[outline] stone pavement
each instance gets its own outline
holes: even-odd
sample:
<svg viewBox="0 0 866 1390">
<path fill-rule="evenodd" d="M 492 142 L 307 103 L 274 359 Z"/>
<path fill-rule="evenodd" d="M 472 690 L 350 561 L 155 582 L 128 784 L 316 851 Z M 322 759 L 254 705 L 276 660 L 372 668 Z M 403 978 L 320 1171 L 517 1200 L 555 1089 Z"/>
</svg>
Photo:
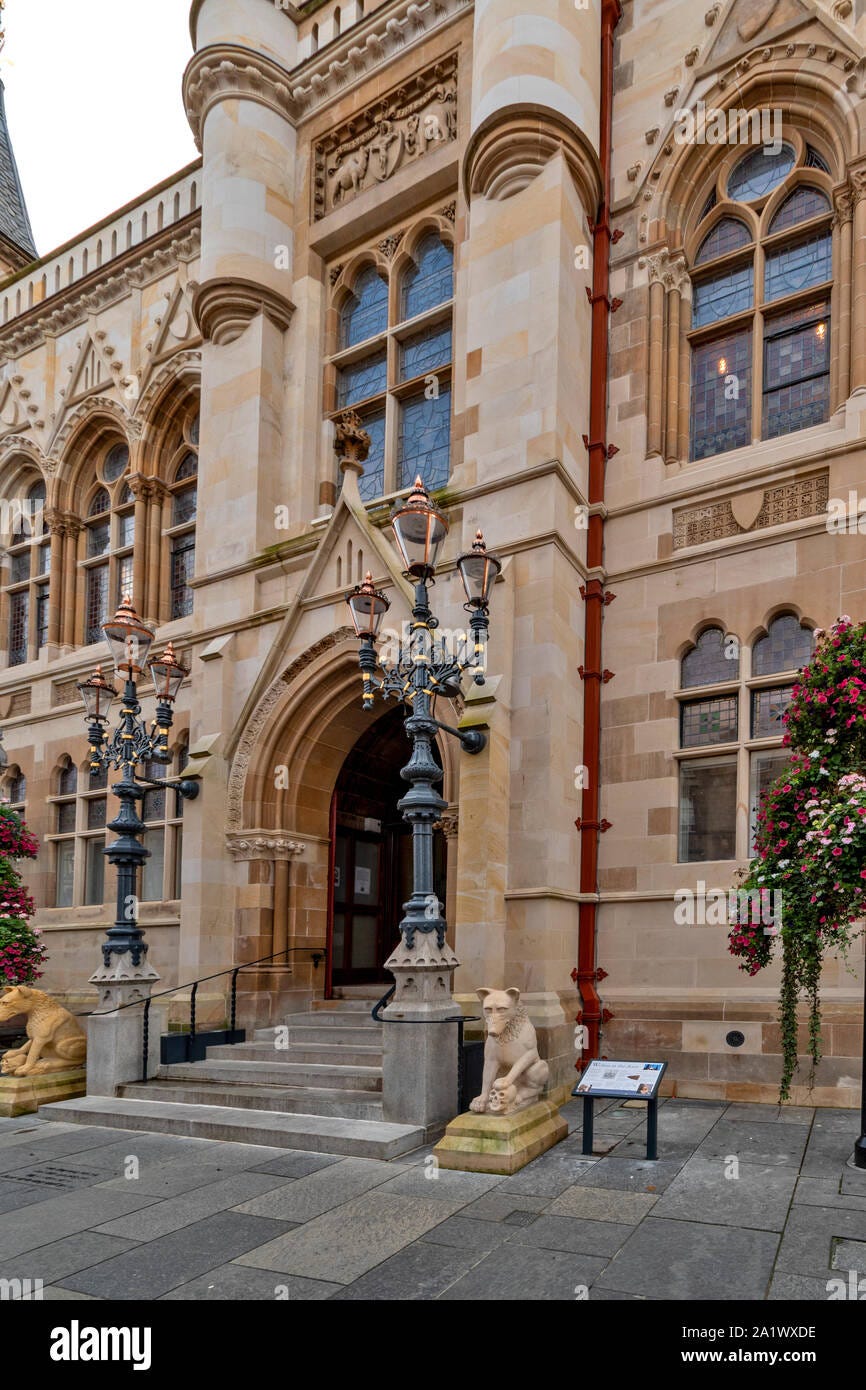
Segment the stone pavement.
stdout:
<svg viewBox="0 0 866 1390">
<path fill-rule="evenodd" d="M 659 1106 L 659 1162 L 645 1161 L 643 1113 L 614 1101 L 596 1103 L 595 1146 L 606 1154 L 585 1160 L 580 1151 L 580 1103 L 563 1107 L 572 1131 L 567 1140 L 511 1178 L 438 1171 L 428 1150 L 389 1162 L 56 1123 L 30 1116 L 0 1121 L 0 1279 L 42 1279 L 44 1299 L 238 1300 L 302 1299 L 767 1300 L 828 1300 L 827 1280 L 866 1277 L 866 1174 L 846 1167 L 859 1126 L 854 1111 L 667 1100 Z"/>
</svg>

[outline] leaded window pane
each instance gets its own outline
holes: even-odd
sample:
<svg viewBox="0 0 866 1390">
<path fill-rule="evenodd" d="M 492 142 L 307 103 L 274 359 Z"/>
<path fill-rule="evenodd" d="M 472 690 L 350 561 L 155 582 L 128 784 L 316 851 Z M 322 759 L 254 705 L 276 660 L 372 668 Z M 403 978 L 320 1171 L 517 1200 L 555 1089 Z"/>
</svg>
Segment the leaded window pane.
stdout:
<svg viewBox="0 0 866 1390">
<path fill-rule="evenodd" d="M 142 874 L 142 900 L 147 901 L 160 901 L 163 896 L 164 855 L 165 845 L 165 832 L 163 828 L 148 830 L 143 837 L 143 842 L 151 857 L 144 862 Z"/>
<path fill-rule="evenodd" d="M 717 194 L 714 188 L 707 198 L 698 220 L 700 224 L 717 205 Z"/>
<path fill-rule="evenodd" d="M 768 251 L 765 263 L 765 300 L 768 302 L 824 282 L 832 278 L 831 236 L 828 232 L 812 236 L 792 246 L 786 246 Z"/>
<path fill-rule="evenodd" d="M 49 590 L 47 584 L 37 588 L 36 599 L 36 642 L 37 650 L 41 650 L 46 645 L 48 638 L 49 600 Z"/>
<path fill-rule="evenodd" d="M 440 327 L 420 332 L 400 343 L 400 380 L 404 381 L 431 372 L 434 368 L 444 366 L 450 361 L 452 350 L 452 332 L 450 323 Z"/>
<path fill-rule="evenodd" d="M 681 747 L 686 748 L 733 742 L 738 738 L 738 695 L 731 695 L 701 700 L 686 701 L 681 706 Z"/>
<path fill-rule="evenodd" d="M 58 794 L 62 796 L 75 794 L 77 790 L 78 780 L 77 768 L 73 765 L 69 765 L 62 768 L 59 775 L 58 784 Z"/>
<path fill-rule="evenodd" d="M 780 736 L 785 732 L 782 717 L 790 702 L 793 686 L 752 691 L 751 737 L 756 738 Z"/>
<path fill-rule="evenodd" d="M 752 239 L 751 233 L 746 225 L 737 218 L 723 218 L 713 229 L 702 243 L 695 260 L 696 266 L 710 261 L 748 245 Z"/>
<path fill-rule="evenodd" d="M 134 512 L 129 512 L 119 517 L 118 531 L 120 548 L 133 545 L 135 537 L 135 519 Z"/>
<path fill-rule="evenodd" d="M 55 862 L 56 877 L 55 892 L 55 905 L 59 907 L 71 907 L 73 902 L 74 864 L 75 842 L 70 840 L 56 844 L 55 853 L 56 857 Z"/>
<path fill-rule="evenodd" d="M 696 283 L 694 287 L 693 322 L 695 329 L 753 307 L 754 268 L 751 262 L 747 265 L 738 267 Z"/>
<path fill-rule="evenodd" d="M 797 310 L 768 322 L 765 328 L 763 402 L 763 438 L 772 438 L 823 422 L 829 417 L 830 324 L 826 311 L 828 306 L 824 304 Z"/>
<path fill-rule="evenodd" d="M 50 564 L 51 546 L 49 542 L 42 544 L 37 550 L 38 566 L 37 574 L 41 575 L 49 575 L 51 567 Z"/>
<path fill-rule="evenodd" d="M 57 804 L 57 815 L 56 828 L 58 833 L 67 833 L 75 831 L 76 819 L 76 803 L 72 801 Z"/>
<path fill-rule="evenodd" d="M 13 805 L 23 804 L 26 800 L 27 788 L 26 778 L 23 774 L 19 774 L 12 779 L 8 785 L 7 794 L 9 802 Z"/>
<path fill-rule="evenodd" d="M 84 901 L 86 905 L 98 905 L 102 903 L 104 896 L 104 883 L 105 867 L 104 840 L 100 837 L 87 840 L 86 847 Z"/>
<path fill-rule="evenodd" d="M 108 492 L 102 487 L 95 495 L 88 510 L 88 516 L 92 517 L 106 513 L 110 510 L 110 498 Z"/>
<path fill-rule="evenodd" d="M 107 554 L 110 548 L 110 522 L 106 522 L 88 527 L 87 554 L 89 558 Z"/>
<path fill-rule="evenodd" d="M 182 879 L 183 861 L 182 857 L 183 847 L 183 833 L 182 828 L 178 827 L 175 832 L 175 863 L 174 886 L 174 897 L 179 900 L 182 898 Z M 177 800 L 182 801 L 180 797 Z"/>
<path fill-rule="evenodd" d="M 103 640 L 102 626 L 108 619 L 108 587 L 109 573 L 107 564 L 87 570 L 86 618 L 85 643 L 97 643 Z"/>
<path fill-rule="evenodd" d="M 812 656 L 814 640 L 812 631 L 803 627 L 793 614 L 783 614 L 770 623 L 767 635 L 757 640 L 752 649 L 752 674 L 758 676 L 801 669 L 808 664 Z"/>
<path fill-rule="evenodd" d="M 26 591 L 10 595 L 10 605 L 8 655 L 9 665 L 25 664 L 27 660 L 27 648 L 29 605 L 29 595 Z"/>
<path fill-rule="evenodd" d="M 823 191 L 810 187 L 799 187 L 785 199 L 772 221 L 769 233 L 775 233 L 830 211 L 829 199 Z"/>
<path fill-rule="evenodd" d="M 729 657 L 725 643 L 725 634 L 719 628 L 710 628 L 701 633 L 694 647 L 684 657 L 681 664 L 681 687 L 686 688 L 714 684 L 738 679 L 739 673 L 738 647 L 734 643 Z"/>
<path fill-rule="evenodd" d="M 811 145 L 807 145 L 807 155 L 805 163 L 805 167 L 810 168 L 817 168 L 828 174 L 831 172 L 829 166 L 823 157 Z"/>
<path fill-rule="evenodd" d="M 728 195 L 732 200 L 753 201 L 763 197 L 784 180 L 795 164 L 795 151 L 788 145 L 783 145 L 781 149 L 774 151 L 771 146 L 759 147 L 749 154 L 737 164 L 728 181 Z"/>
<path fill-rule="evenodd" d="M 133 583 L 134 563 L 132 555 L 126 555 L 118 560 L 116 579 L 116 601 L 119 605 L 126 596 L 131 596 L 133 591 Z"/>
<path fill-rule="evenodd" d="M 187 428 L 187 435 L 190 442 L 195 445 L 199 445 L 199 434 L 200 420 L 197 414 L 190 422 Z"/>
<path fill-rule="evenodd" d="M 165 789 L 150 789 L 145 794 L 143 804 L 143 820 L 147 822 L 165 820 L 166 794 Z"/>
<path fill-rule="evenodd" d="M 362 401 L 385 391 L 387 383 L 387 353 L 383 350 L 358 362 L 341 368 L 338 375 L 338 409 L 343 409 L 352 403 Z"/>
<path fill-rule="evenodd" d="M 107 802 L 105 797 L 94 798 L 87 801 L 87 826 L 90 830 L 104 828 L 106 824 L 107 814 Z"/>
<path fill-rule="evenodd" d="M 125 444 L 118 444 L 111 449 L 104 462 L 102 471 L 104 479 L 109 482 L 114 482 L 124 473 L 129 463 L 129 450 Z"/>
<path fill-rule="evenodd" d="M 172 525 L 180 525 L 192 521 L 197 515 L 197 487 L 193 486 L 184 489 L 174 494 L 172 516 Z"/>
<path fill-rule="evenodd" d="M 347 348 L 366 340 L 386 330 L 388 317 L 388 291 L 387 284 L 372 266 L 358 276 L 352 293 L 342 309 L 340 338 L 341 348 Z"/>
<path fill-rule="evenodd" d="M 31 559 L 30 550 L 28 549 L 20 553 L 14 554 L 11 559 L 10 572 L 10 583 L 15 584 L 27 580 L 30 576 L 30 569 Z"/>
<path fill-rule="evenodd" d="M 197 476 L 198 460 L 196 453 L 191 451 L 182 459 L 176 471 L 175 477 L 175 481 L 181 481 Z"/>
<path fill-rule="evenodd" d="M 98 769 L 89 771 L 88 784 L 88 789 L 92 791 L 103 789 L 107 786 L 108 778 L 108 769 L 104 766 L 100 766 Z"/>
<path fill-rule="evenodd" d="M 449 474 L 450 444 L 450 388 L 439 389 L 439 395 L 428 400 L 424 394 L 401 403 L 398 445 L 398 473 L 397 486 L 401 489 L 411 484 L 418 473 L 429 490 L 443 486 L 447 481 Z"/>
<path fill-rule="evenodd" d="M 424 238 L 415 255 L 416 263 L 405 272 L 401 288 L 401 318 L 409 319 L 450 299 L 453 293 L 453 251 L 434 235 Z"/>
<path fill-rule="evenodd" d="M 692 354 L 691 433 L 691 457 L 696 460 L 747 445 L 751 439 L 751 392 L 752 330 L 748 329 L 694 347 Z"/>
<path fill-rule="evenodd" d="M 185 536 L 174 543 L 171 558 L 171 615 L 172 619 L 188 616 L 193 612 L 193 592 L 190 586 L 190 581 L 194 576 L 195 554 L 195 543 L 191 537 Z"/>
<path fill-rule="evenodd" d="M 737 764 L 736 757 L 703 759 L 680 764 L 679 862 L 696 862 L 733 859 L 735 855 L 736 795 Z"/>
<path fill-rule="evenodd" d="M 384 488 L 385 408 L 363 415 L 362 422 L 363 428 L 369 433 L 371 441 L 368 456 L 363 465 L 364 471 L 358 482 L 360 497 L 365 501 L 370 501 L 383 494 Z"/>
</svg>

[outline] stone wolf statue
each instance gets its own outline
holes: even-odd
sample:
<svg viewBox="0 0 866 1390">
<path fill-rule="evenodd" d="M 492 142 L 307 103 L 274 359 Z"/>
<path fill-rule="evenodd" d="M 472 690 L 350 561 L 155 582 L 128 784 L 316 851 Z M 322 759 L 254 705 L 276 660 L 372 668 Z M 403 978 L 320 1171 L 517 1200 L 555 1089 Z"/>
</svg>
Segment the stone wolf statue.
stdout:
<svg viewBox="0 0 866 1390">
<path fill-rule="evenodd" d="M 472 1112 L 505 1115 L 516 1113 L 536 1103 L 549 1077 L 548 1063 L 538 1056 L 536 1032 L 520 1002 L 520 991 L 515 988 L 500 991 L 483 988 L 475 991 L 482 1002 L 487 1032 L 485 1044 L 482 1092 L 469 1106 Z"/>
<path fill-rule="evenodd" d="M 86 1052 L 86 1036 L 73 1015 L 44 991 L 22 985 L 7 989 L 0 997 L 0 1023 L 21 1013 L 26 1015 L 27 1043 L 19 1049 L 8 1050 L 3 1056 L 0 1072 L 7 1075 L 25 1076 L 63 1070 L 84 1063 Z"/>
</svg>

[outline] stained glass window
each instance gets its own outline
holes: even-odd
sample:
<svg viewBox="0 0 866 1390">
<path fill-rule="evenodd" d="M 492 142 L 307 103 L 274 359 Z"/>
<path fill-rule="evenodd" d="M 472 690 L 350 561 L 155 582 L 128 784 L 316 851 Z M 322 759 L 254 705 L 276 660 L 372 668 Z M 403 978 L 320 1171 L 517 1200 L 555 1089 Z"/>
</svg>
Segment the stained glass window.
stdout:
<svg viewBox="0 0 866 1390">
<path fill-rule="evenodd" d="M 699 265 L 745 247 L 751 242 L 752 236 L 747 226 L 740 219 L 730 218 L 722 218 L 703 241 L 695 259 L 695 264 Z"/>
<path fill-rule="evenodd" d="M 129 450 L 125 444 L 118 444 L 113 447 L 108 454 L 103 464 L 103 478 L 108 482 L 114 482 L 124 473 L 129 463 Z"/>
<path fill-rule="evenodd" d="M 108 493 L 104 488 L 100 488 L 94 496 L 90 504 L 88 511 L 88 516 L 93 517 L 104 513 L 110 510 L 110 498 Z"/>
<path fill-rule="evenodd" d="M 124 514 L 119 517 L 118 533 L 119 545 L 121 548 L 133 545 L 135 536 L 135 521 L 134 512 Z"/>
<path fill-rule="evenodd" d="M 751 442 L 751 397 L 752 331 L 751 327 L 694 348 L 692 355 L 692 396 L 691 401 L 692 459 L 699 459 L 746 445 Z"/>
<path fill-rule="evenodd" d="M 60 768 L 58 779 L 58 795 L 63 796 L 73 795 L 77 792 L 78 780 L 78 774 L 77 769 L 70 761 Z"/>
<path fill-rule="evenodd" d="M 195 415 L 189 423 L 187 430 L 187 435 L 189 442 L 197 446 L 199 443 L 199 416 Z"/>
<path fill-rule="evenodd" d="M 42 585 L 37 589 L 36 604 L 36 645 L 38 651 L 46 645 L 48 638 L 49 604 L 49 590 L 47 585 Z"/>
<path fill-rule="evenodd" d="M 172 513 L 172 525 L 180 525 L 195 519 L 197 511 L 197 487 L 189 487 L 174 494 Z"/>
<path fill-rule="evenodd" d="M 381 393 L 387 388 L 387 352 L 383 350 L 341 369 L 338 378 L 338 409 L 344 409 L 351 405 Z"/>
<path fill-rule="evenodd" d="M 27 786 L 26 777 L 19 773 L 11 778 L 7 787 L 7 796 L 9 803 L 14 806 L 19 805 L 23 805 L 26 800 L 27 790 Z"/>
<path fill-rule="evenodd" d="M 823 422 L 829 415 L 830 365 L 830 339 L 829 306 L 826 302 L 796 310 L 767 322 L 765 333 L 763 374 L 763 438 L 772 438 Z"/>
<path fill-rule="evenodd" d="M 175 475 L 175 481 L 182 481 L 197 476 L 197 471 L 198 459 L 196 453 L 190 451 L 183 458 L 177 468 Z"/>
<path fill-rule="evenodd" d="M 820 190 L 802 185 L 785 199 L 772 221 L 770 228 L 770 234 L 778 232 L 830 211 L 830 204 L 826 194 Z"/>
<path fill-rule="evenodd" d="M 98 905 L 102 903 L 104 896 L 104 883 L 105 867 L 104 840 L 102 836 L 89 838 L 85 841 L 86 847 L 84 897 L 84 905 Z"/>
<path fill-rule="evenodd" d="M 768 250 L 765 263 L 765 300 L 769 302 L 831 279 L 831 235 L 827 232 L 817 234 L 800 241 L 794 245 Z"/>
<path fill-rule="evenodd" d="M 27 660 L 29 604 L 29 592 L 26 590 L 10 595 L 8 657 L 10 665 L 24 664 Z"/>
<path fill-rule="evenodd" d="M 188 616 L 193 610 L 193 591 L 190 586 L 190 581 L 194 575 L 195 549 L 194 537 L 186 535 L 179 538 L 173 543 L 171 557 L 171 615 L 172 619 Z"/>
<path fill-rule="evenodd" d="M 738 738 L 738 699 L 736 694 L 708 699 L 687 701 L 681 705 L 681 746 L 685 748 L 731 742 Z"/>
<path fill-rule="evenodd" d="M 751 753 L 750 772 L 750 830 L 749 853 L 754 854 L 754 845 L 757 829 L 757 815 L 760 808 L 761 798 L 773 784 L 790 767 L 790 758 L 786 751 L 780 750 L 756 752 Z"/>
<path fill-rule="evenodd" d="M 782 614 L 769 624 L 767 634 L 754 643 L 752 651 L 752 674 L 758 676 L 797 670 L 805 666 L 811 659 L 814 642 L 813 633 L 808 628 L 804 628 L 794 614 Z"/>
<path fill-rule="evenodd" d="M 817 150 L 814 149 L 811 145 L 807 145 L 805 166 L 808 168 L 817 168 L 828 174 L 830 173 L 830 169 L 827 163 Z"/>
<path fill-rule="evenodd" d="M 699 218 L 699 222 L 703 221 L 715 207 L 717 204 L 717 195 L 715 187 L 707 198 Z"/>
<path fill-rule="evenodd" d="M 74 831 L 76 822 L 76 801 L 57 803 L 57 833 L 63 833 Z"/>
<path fill-rule="evenodd" d="M 709 628 L 700 634 L 694 647 L 684 657 L 681 664 L 681 687 L 686 688 L 714 684 L 737 679 L 739 675 L 738 645 L 725 643 L 725 635 L 720 628 Z"/>
<path fill-rule="evenodd" d="M 88 559 L 109 553 L 110 545 L 110 521 L 88 527 L 87 551 Z"/>
<path fill-rule="evenodd" d="M 428 399 L 423 394 L 405 401 L 401 404 L 398 446 L 398 487 L 402 489 L 412 483 L 418 473 L 429 490 L 444 486 L 449 474 L 450 440 L 450 388 L 440 389 L 438 396 Z"/>
<path fill-rule="evenodd" d="M 693 323 L 696 328 L 706 325 L 752 307 L 754 282 L 754 268 L 751 262 L 747 265 L 734 268 L 695 283 L 693 302 Z"/>
<path fill-rule="evenodd" d="M 430 372 L 435 368 L 450 362 L 452 350 L 452 335 L 450 323 L 440 327 L 420 332 L 400 343 L 400 379 L 405 380 Z"/>
<path fill-rule="evenodd" d="M 60 907 L 71 907 L 73 902 L 74 864 L 75 841 L 70 839 L 58 842 L 55 849 L 55 906 Z"/>
<path fill-rule="evenodd" d="M 133 594 L 133 584 L 134 562 L 132 553 L 118 559 L 116 573 L 116 601 L 118 605 L 125 596 Z"/>
<path fill-rule="evenodd" d="M 354 285 L 353 292 L 343 307 L 341 314 L 341 347 L 346 348 L 366 340 L 386 330 L 388 318 L 388 286 L 372 265 L 360 274 Z"/>
<path fill-rule="evenodd" d="M 381 495 L 384 490 L 384 465 L 386 413 L 384 407 L 362 415 L 363 428 L 370 434 L 371 443 L 363 474 L 359 480 L 359 491 L 363 501 L 370 501 Z"/>
<path fill-rule="evenodd" d="M 433 233 L 423 239 L 415 254 L 415 264 L 404 273 L 401 295 L 401 316 L 404 320 L 412 318 L 450 299 L 453 293 L 453 251 Z"/>
<path fill-rule="evenodd" d="M 108 618 L 108 587 L 109 573 L 107 565 L 102 565 L 87 570 L 85 643 L 89 644 L 103 641 L 102 626 Z"/>
<path fill-rule="evenodd" d="M 772 146 L 759 147 L 747 155 L 737 164 L 728 181 L 728 196 L 733 200 L 750 202 L 762 198 L 785 179 L 795 164 L 795 152 L 790 145 L 782 145 L 781 149 L 774 150 Z"/>
<path fill-rule="evenodd" d="M 12 556 L 10 568 L 10 581 L 13 585 L 29 578 L 31 561 L 29 548 L 23 552 Z"/>
<path fill-rule="evenodd" d="M 780 736 L 785 732 L 782 717 L 790 702 L 793 687 L 787 686 L 752 691 L 752 704 L 751 733 L 753 738 Z"/>
</svg>

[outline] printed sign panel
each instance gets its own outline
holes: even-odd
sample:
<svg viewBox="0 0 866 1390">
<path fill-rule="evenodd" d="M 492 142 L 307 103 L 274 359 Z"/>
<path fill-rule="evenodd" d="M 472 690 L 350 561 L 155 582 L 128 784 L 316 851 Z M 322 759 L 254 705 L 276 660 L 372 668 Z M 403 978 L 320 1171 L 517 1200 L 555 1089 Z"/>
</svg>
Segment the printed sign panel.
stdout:
<svg viewBox="0 0 866 1390">
<path fill-rule="evenodd" d="M 572 1092 L 574 1096 L 598 1096 L 646 1099 L 654 1099 L 667 1063 L 642 1061 L 631 1062 L 596 1060 L 589 1064 Z"/>
</svg>

